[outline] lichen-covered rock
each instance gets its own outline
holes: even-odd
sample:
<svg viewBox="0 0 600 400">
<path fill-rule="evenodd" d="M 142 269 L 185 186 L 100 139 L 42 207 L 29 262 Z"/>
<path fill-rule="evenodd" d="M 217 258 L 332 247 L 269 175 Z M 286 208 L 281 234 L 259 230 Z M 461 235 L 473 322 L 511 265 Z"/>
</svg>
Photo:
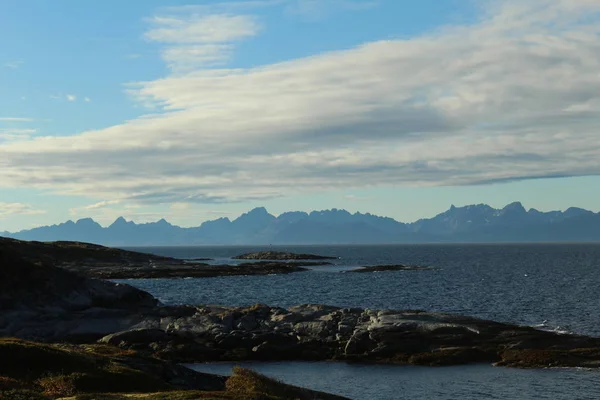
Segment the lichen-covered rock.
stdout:
<svg viewBox="0 0 600 400">
<path fill-rule="evenodd" d="M 169 335 L 167 341 L 148 340 L 147 351 L 168 355 L 171 360 L 174 354 L 194 354 L 199 358 L 191 360 L 186 356 L 185 361 L 254 360 L 338 360 L 429 365 L 448 365 L 479 362 L 501 363 L 507 365 L 536 367 L 555 354 L 554 364 L 600 366 L 600 339 L 558 334 L 507 324 L 454 315 L 419 311 L 346 309 L 320 305 L 303 305 L 286 309 L 261 305 L 248 308 L 206 308 L 200 313 L 175 319 L 167 326 L 162 327 Z M 119 342 L 119 346 L 143 349 L 137 332 L 133 336 L 135 340 Z M 531 356 L 539 347 L 557 350 L 540 356 Z M 127 337 L 127 332 L 103 340 Z"/>
</svg>

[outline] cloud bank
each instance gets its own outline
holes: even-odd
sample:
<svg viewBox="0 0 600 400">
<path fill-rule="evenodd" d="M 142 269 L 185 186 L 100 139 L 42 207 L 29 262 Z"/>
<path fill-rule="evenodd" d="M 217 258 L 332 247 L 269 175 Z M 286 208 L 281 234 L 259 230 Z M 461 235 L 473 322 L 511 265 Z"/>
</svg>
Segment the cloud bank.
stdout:
<svg viewBox="0 0 600 400">
<path fill-rule="evenodd" d="M 448 26 L 416 38 L 368 43 L 355 48 L 248 69 L 217 68 L 235 43 L 267 29 L 244 7 L 244 14 L 199 8 L 183 8 L 153 17 L 146 38 L 165 45 L 163 56 L 175 73 L 160 80 L 131 84 L 130 91 L 137 102 L 156 105 L 160 112 L 115 126 L 70 137 L 46 137 L 0 144 L 0 185 L 4 187 L 32 187 L 138 204 L 181 203 L 222 203 L 263 199 L 342 188 L 403 185 L 408 186 L 468 185 L 526 179 L 600 174 L 600 17 L 600 0 L 501 0 L 483 3 L 480 20 L 470 25 Z"/>
<path fill-rule="evenodd" d="M 0 202 L 0 219 L 10 216 L 15 215 L 34 215 L 45 214 L 45 211 L 36 209 L 30 205 L 21 203 L 12 203 Z"/>
</svg>

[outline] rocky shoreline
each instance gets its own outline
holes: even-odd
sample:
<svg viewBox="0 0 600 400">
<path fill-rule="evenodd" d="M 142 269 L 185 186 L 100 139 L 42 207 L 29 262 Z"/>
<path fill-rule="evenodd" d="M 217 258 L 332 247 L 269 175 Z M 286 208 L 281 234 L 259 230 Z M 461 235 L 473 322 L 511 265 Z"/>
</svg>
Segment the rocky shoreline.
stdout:
<svg viewBox="0 0 600 400">
<path fill-rule="evenodd" d="M 228 276 L 247 276 L 283 274 L 288 274 L 308 271 L 307 266 L 320 266 L 324 263 L 298 262 L 276 262 L 260 261 L 262 262 L 246 263 L 239 265 L 215 265 L 201 264 L 167 265 L 156 265 L 149 267 L 117 267 L 113 266 L 107 267 L 102 267 L 86 268 L 84 274 L 91 278 L 116 280 L 123 279 L 148 279 L 197 278 L 206 278 Z M 82 273 L 81 268 L 66 268 L 74 272 Z"/>
<path fill-rule="evenodd" d="M 323 305 L 302 305 L 286 309 L 261 305 L 243 308 L 220 306 L 164 306 L 147 293 L 129 286 L 86 278 L 60 268 L 33 264 L 16 254 L 4 251 L 0 260 L 0 335 L 50 342 L 93 343 L 97 341 L 124 349 L 131 349 L 151 357 L 177 362 L 233 361 L 250 360 L 296 360 L 366 362 L 425 365 L 450 365 L 485 362 L 506 366 L 531 368 L 552 367 L 600 367 L 600 338 L 560 334 L 517 325 L 501 323 L 463 316 L 414 310 L 377 310 L 335 307 Z"/>
<path fill-rule="evenodd" d="M 52 243 L 24 242 L 12 239 L 0 238 L 0 247 L 19 255 L 26 261 L 39 265 L 59 267 L 90 278 L 117 280 L 138 279 L 210 278 L 215 277 L 275 275 L 310 271 L 308 267 L 333 265 L 328 261 L 338 258 L 311 254 L 301 254 L 285 252 L 268 251 L 242 254 L 231 259 L 247 261 L 239 264 L 209 264 L 202 261 L 212 261 L 206 258 L 186 259 L 171 258 L 78 242 L 56 242 Z M 363 273 L 370 272 L 430 270 L 434 268 L 426 267 L 398 265 L 377 265 L 375 266 L 366 266 L 344 272 Z"/>
<path fill-rule="evenodd" d="M 303 305 L 286 309 L 261 305 L 245 308 L 236 308 L 212 306 L 163 308 L 150 314 L 129 330 L 105 336 L 98 342 L 149 353 L 163 359 L 187 362 L 230 361 L 288 361 L 292 360 L 361 362 L 421 365 L 453 365 L 485 362 L 505 366 L 531 368 L 562 367 L 600 368 L 600 339 L 541 331 L 532 328 L 455 315 L 417 311 L 351 309 L 319 305 Z"/>
<path fill-rule="evenodd" d="M 162 307 L 157 300 L 147 293 L 127 285 L 87 278 L 67 270 L 42 263 L 33 263 L 27 258 L 7 247 L 0 246 L 0 400 L 48 400 L 60 398 L 75 400 L 125 400 L 133 397 L 151 400 L 178 399 L 192 400 L 206 398 L 240 400 L 254 400 L 265 399 L 282 400 L 293 398 L 304 400 L 344 400 L 343 397 L 283 384 L 248 370 L 236 369 L 230 378 L 196 372 L 179 365 L 180 360 L 163 360 L 151 351 L 139 351 L 95 342 L 101 336 L 132 327 L 154 318 L 182 316 L 188 313 L 187 308 Z"/>
<path fill-rule="evenodd" d="M 186 260 L 160 256 L 78 242 L 55 242 L 51 243 L 27 242 L 0 237 L 0 248 L 17 255 L 27 262 L 38 265 L 59 267 L 92 278 L 111 279 L 204 278 L 224 276 L 242 276 L 284 274 L 309 271 L 305 267 L 331 265 L 325 260 L 330 258 L 313 255 L 298 255 L 291 253 L 256 253 L 239 256 L 239 259 L 256 260 L 240 264 L 226 265 L 208 264 L 200 261 L 210 261 L 210 259 L 200 259 Z M 273 255 L 273 259 L 263 260 L 263 256 Z"/>
<path fill-rule="evenodd" d="M 263 399 L 284 400 L 292 398 L 303 400 L 349 400 L 343 397 L 284 384 L 246 369 L 234 368 L 232 376 L 228 377 L 197 372 L 178 364 L 149 357 L 137 352 L 100 344 L 80 345 L 39 343 L 11 338 L 0 338 L 0 400 L 125 400 L 133 398 L 151 400 L 195 400 L 204 399 L 259 400 Z"/>
</svg>

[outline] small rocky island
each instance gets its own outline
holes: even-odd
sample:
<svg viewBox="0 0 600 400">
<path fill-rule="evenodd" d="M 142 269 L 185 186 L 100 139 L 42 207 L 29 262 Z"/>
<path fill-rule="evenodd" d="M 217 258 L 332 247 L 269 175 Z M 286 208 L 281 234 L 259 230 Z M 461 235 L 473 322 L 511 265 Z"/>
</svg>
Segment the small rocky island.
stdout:
<svg viewBox="0 0 600 400">
<path fill-rule="evenodd" d="M 82 272 L 79 267 L 71 270 L 83 273 L 89 277 L 104 279 L 156 279 L 161 278 L 165 279 L 178 278 L 205 278 L 229 276 L 244 276 L 289 274 L 299 272 L 304 272 L 310 270 L 303 267 L 321 265 L 320 263 L 298 262 L 289 263 L 279 262 L 256 262 L 254 263 L 247 263 L 240 265 L 216 265 L 198 264 L 168 265 L 141 267 L 124 267 L 120 268 L 110 267 L 105 267 L 89 268 Z"/>
<path fill-rule="evenodd" d="M 233 259 L 246 260 L 329 260 L 338 259 L 338 257 L 325 256 L 310 254 L 301 254 L 286 252 L 266 251 L 261 252 L 256 252 L 243 254 L 238 256 L 232 257 Z"/>
</svg>

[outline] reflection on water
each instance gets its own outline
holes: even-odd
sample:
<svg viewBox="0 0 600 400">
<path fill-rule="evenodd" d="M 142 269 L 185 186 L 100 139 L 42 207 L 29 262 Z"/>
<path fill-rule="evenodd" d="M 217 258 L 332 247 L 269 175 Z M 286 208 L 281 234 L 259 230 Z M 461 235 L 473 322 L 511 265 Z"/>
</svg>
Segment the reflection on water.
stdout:
<svg viewBox="0 0 600 400">
<path fill-rule="evenodd" d="M 198 371 L 224 375 L 228 375 L 234 365 L 239 365 L 278 379 L 290 384 L 341 395 L 354 399 L 385 400 L 443 400 L 457 399 L 466 400 L 495 399 L 550 399 L 554 400 L 591 399 L 600 399 L 600 371 L 576 369 L 561 369 L 527 370 L 494 367 L 487 365 L 478 365 L 447 367 L 423 367 L 301 362 L 255 363 L 233 363 L 194 364 L 189 366 Z"/>
</svg>

